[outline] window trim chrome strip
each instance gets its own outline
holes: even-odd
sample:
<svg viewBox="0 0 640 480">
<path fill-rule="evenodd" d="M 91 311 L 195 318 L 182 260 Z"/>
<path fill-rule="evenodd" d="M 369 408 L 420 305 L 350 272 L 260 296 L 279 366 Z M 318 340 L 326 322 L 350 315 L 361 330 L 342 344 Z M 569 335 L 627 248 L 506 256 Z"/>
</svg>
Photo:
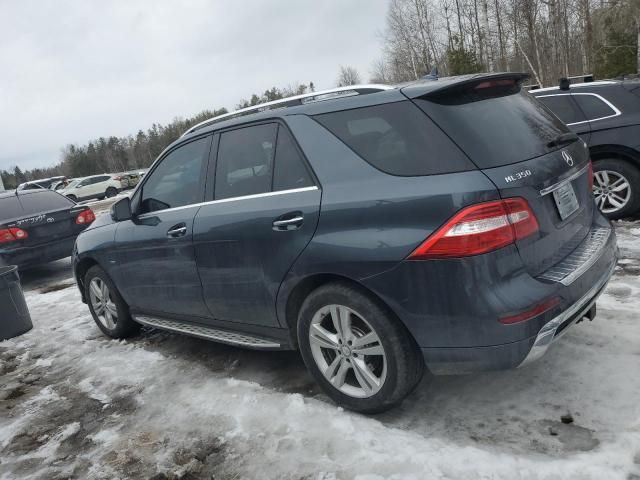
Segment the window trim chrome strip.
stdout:
<svg viewBox="0 0 640 480">
<path fill-rule="evenodd" d="M 565 184 L 574 180 L 579 177 L 587 171 L 589 167 L 589 163 L 579 170 L 566 178 L 550 186 L 543 189 L 539 192 L 542 197 L 560 188 Z"/>
<path fill-rule="evenodd" d="M 318 186 L 310 186 L 301 188 L 262 193 L 236 197 L 234 197 L 191 204 L 146 213 L 139 215 L 136 217 L 141 219 L 156 216 L 161 213 L 175 211 L 190 208 L 216 204 L 227 203 L 235 201 L 247 200 L 274 196 L 295 193 L 300 193 L 302 192 L 319 190 Z"/>
<path fill-rule="evenodd" d="M 614 114 L 602 117 L 576 122 L 566 124 L 567 126 L 571 126 L 583 124 L 616 117 L 623 113 L 614 105 L 609 101 L 600 95 L 595 93 L 585 92 L 577 92 L 573 93 L 565 93 L 545 95 L 539 95 L 535 98 L 542 98 L 560 96 L 572 96 L 577 95 L 588 96 L 588 95 L 596 97 L 608 106 L 614 111 Z M 577 104 L 578 108 L 581 107 Z"/>
</svg>

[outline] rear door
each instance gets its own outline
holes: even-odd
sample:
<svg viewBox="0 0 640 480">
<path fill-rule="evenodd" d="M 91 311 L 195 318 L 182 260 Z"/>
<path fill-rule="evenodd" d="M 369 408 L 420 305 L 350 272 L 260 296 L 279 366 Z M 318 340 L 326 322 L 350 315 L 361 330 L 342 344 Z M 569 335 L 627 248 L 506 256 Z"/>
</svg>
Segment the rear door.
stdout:
<svg viewBox="0 0 640 480">
<path fill-rule="evenodd" d="M 452 90 L 446 90 L 414 98 L 415 102 L 463 149 L 470 158 L 495 184 L 503 198 L 522 197 L 526 199 L 536 216 L 540 229 L 539 234 L 520 240 L 517 245 L 523 262 L 532 275 L 536 275 L 556 263 L 574 249 L 587 235 L 593 220 L 594 203 L 589 184 L 588 152 L 584 144 L 562 123 L 535 99 L 530 95 L 521 91 L 518 80 L 496 82 L 479 79 Z"/>
<path fill-rule="evenodd" d="M 201 207 L 194 221 L 194 239 L 197 261 L 206 304 L 215 319 L 274 327 L 278 325 L 275 309 L 276 296 L 281 283 L 291 266 L 313 236 L 318 221 L 321 191 L 292 135 L 283 124 L 267 123 L 238 128 L 222 132 L 219 137 L 215 172 L 211 167 L 207 184 L 215 187 L 210 201 Z"/>
</svg>

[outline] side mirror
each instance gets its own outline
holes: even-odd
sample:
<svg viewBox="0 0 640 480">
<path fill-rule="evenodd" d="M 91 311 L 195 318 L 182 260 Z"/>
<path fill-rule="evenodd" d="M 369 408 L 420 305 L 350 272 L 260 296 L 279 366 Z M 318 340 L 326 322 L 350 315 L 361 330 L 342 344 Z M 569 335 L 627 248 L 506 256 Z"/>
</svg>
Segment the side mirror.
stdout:
<svg viewBox="0 0 640 480">
<path fill-rule="evenodd" d="M 132 215 L 131 208 L 131 202 L 129 197 L 124 197 L 118 201 L 113 204 L 111 208 L 111 216 L 114 221 L 118 222 L 127 220 L 131 219 Z"/>
</svg>

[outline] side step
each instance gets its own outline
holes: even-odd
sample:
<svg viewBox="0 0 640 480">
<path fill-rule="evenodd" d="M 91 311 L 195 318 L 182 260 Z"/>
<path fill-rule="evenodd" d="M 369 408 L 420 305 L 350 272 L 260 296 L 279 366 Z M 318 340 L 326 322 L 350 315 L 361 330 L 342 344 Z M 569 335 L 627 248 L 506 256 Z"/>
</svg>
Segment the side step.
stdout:
<svg viewBox="0 0 640 480">
<path fill-rule="evenodd" d="M 260 349 L 276 349 L 282 346 L 273 340 L 257 337 L 244 333 L 233 332 L 216 328 L 154 317 L 142 315 L 132 315 L 135 321 L 142 324 L 161 329 L 185 334 L 222 343 Z"/>
</svg>

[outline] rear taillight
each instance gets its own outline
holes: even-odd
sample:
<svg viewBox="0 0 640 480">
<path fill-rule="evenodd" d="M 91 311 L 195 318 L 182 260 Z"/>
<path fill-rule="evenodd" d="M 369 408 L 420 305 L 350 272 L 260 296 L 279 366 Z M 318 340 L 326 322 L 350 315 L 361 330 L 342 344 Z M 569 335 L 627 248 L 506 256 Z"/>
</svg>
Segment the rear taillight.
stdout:
<svg viewBox="0 0 640 480">
<path fill-rule="evenodd" d="M 88 210 L 83 210 L 78 216 L 75 221 L 76 224 L 88 224 L 92 223 L 95 219 L 96 218 L 94 212 L 90 209 L 86 209 Z"/>
<path fill-rule="evenodd" d="M 594 177 L 593 170 L 593 165 L 591 160 L 589 160 L 588 165 L 588 170 L 587 175 L 588 173 L 588 179 L 589 191 L 592 192 L 593 190 Z"/>
<path fill-rule="evenodd" d="M 19 228 L 15 228 L 4 228 L 0 229 L 0 243 L 7 243 L 25 239 L 28 238 L 28 234 L 26 231 Z"/>
<path fill-rule="evenodd" d="M 516 197 L 508 199 L 477 204 L 465 208 L 452 217 L 448 222 L 437 230 L 409 255 L 408 260 L 419 260 L 439 258 L 464 257 L 486 253 L 503 247 L 537 232 L 539 228 L 536 217 L 525 199 Z"/>
</svg>

